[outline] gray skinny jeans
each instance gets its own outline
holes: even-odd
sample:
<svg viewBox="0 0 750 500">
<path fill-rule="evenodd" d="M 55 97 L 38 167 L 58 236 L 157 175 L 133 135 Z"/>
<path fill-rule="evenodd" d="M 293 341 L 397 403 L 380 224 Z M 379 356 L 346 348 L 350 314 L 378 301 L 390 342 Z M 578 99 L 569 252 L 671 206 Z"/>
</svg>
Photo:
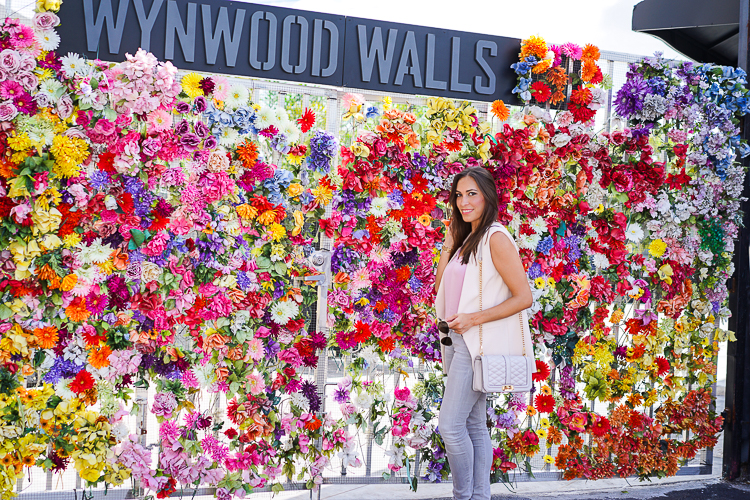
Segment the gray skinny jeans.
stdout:
<svg viewBox="0 0 750 500">
<path fill-rule="evenodd" d="M 453 480 L 453 500 L 490 500 L 490 472 L 493 455 L 493 450 L 486 422 L 486 394 L 474 391 L 472 387 L 473 370 L 470 355 L 462 336 L 451 330 L 450 335 L 454 345 L 446 347 L 446 366 L 448 374 L 439 415 L 439 430 L 444 442 Z"/>
</svg>

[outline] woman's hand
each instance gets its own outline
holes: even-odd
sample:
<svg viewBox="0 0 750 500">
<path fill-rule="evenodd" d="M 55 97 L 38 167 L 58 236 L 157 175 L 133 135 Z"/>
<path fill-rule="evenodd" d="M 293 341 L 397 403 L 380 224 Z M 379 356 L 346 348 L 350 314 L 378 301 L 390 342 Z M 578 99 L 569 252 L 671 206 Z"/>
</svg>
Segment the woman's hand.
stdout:
<svg viewBox="0 0 750 500">
<path fill-rule="evenodd" d="M 454 243 L 453 238 L 452 231 L 451 231 L 450 227 L 446 227 L 445 234 L 446 232 L 443 244 L 444 247 L 452 248 Z"/>
<path fill-rule="evenodd" d="M 468 331 L 471 327 L 475 326 L 474 320 L 472 314 L 458 313 L 447 319 L 448 326 L 457 333 L 462 335 Z"/>
</svg>

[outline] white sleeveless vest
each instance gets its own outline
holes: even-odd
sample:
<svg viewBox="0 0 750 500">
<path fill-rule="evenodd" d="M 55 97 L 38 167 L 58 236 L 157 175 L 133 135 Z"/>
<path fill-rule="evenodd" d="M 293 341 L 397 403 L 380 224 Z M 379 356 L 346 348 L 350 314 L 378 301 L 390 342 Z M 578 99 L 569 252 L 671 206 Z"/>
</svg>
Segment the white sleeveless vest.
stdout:
<svg viewBox="0 0 750 500">
<path fill-rule="evenodd" d="M 503 302 L 513 295 L 496 269 L 492 260 L 489 242 L 491 235 L 499 231 L 506 235 L 519 251 L 513 237 L 501 223 L 495 222 L 490 227 L 480 243 L 481 253 L 484 257 L 483 286 L 483 311 Z M 518 332 L 518 313 L 509 317 L 486 323 L 483 327 L 483 350 L 485 355 L 522 355 L 523 351 L 522 339 Z M 458 309 L 458 313 L 470 313 L 479 311 L 479 266 L 473 256 L 468 262 L 462 287 Z M 463 336 L 472 360 L 478 356 L 480 350 L 479 327 L 474 325 Z M 435 305 L 438 318 L 445 319 L 445 292 L 444 287 L 445 279 L 442 279 L 437 292 Z M 525 336 L 526 356 L 534 357 L 527 315 L 525 309 L 522 313 L 523 336 Z M 441 345 L 442 360 L 445 360 L 445 346 Z M 448 369 L 443 362 L 443 371 L 447 374 Z M 513 336 L 504 332 L 514 332 Z"/>
</svg>

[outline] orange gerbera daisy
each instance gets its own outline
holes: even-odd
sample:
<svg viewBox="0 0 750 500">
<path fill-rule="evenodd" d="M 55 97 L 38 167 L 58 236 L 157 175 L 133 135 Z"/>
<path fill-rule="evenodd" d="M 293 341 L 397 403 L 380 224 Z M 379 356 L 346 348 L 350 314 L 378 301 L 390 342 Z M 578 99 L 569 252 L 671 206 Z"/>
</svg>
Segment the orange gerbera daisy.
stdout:
<svg viewBox="0 0 750 500">
<path fill-rule="evenodd" d="M 40 348 L 45 349 L 51 349 L 57 344 L 58 340 L 58 329 L 54 326 L 49 326 L 42 328 L 38 328 L 34 330 L 34 334 L 36 338 L 37 344 Z"/>
<path fill-rule="evenodd" d="M 239 159 L 245 168 L 250 168 L 255 165 L 258 157 L 258 149 L 256 144 L 252 142 L 247 138 L 244 143 L 240 144 L 237 148 L 237 151 Z"/>
<path fill-rule="evenodd" d="M 559 66 L 552 69 L 546 76 L 547 80 L 550 84 L 555 86 L 559 88 L 567 86 L 568 80 L 568 75 L 562 67 Z"/>
<path fill-rule="evenodd" d="M 547 45 L 544 39 L 538 36 L 532 36 L 522 41 L 521 54 L 522 59 L 530 55 L 536 56 L 537 58 L 542 59 L 545 57 L 548 50 Z"/>
<path fill-rule="evenodd" d="M 586 44 L 582 51 L 582 59 L 585 60 L 596 61 L 600 59 L 600 53 L 599 48 L 591 44 Z"/>
<path fill-rule="evenodd" d="M 112 352 L 109 346 L 105 345 L 94 349 L 89 356 L 89 363 L 94 367 L 98 369 L 103 368 L 109 366 L 110 363 L 108 358 Z"/>
<path fill-rule="evenodd" d="M 505 104 L 502 100 L 495 100 L 491 106 L 491 110 L 494 115 L 501 121 L 505 121 L 509 118 L 510 114 L 509 110 Z"/>
<path fill-rule="evenodd" d="M 545 72 L 552 67 L 554 61 L 551 59 L 545 59 L 536 64 L 532 69 L 532 73 L 537 74 L 541 74 Z"/>
<path fill-rule="evenodd" d="M 75 297 L 69 306 L 65 310 L 67 318 L 72 321 L 77 322 L 81 322 L 86 320 L 90 316 L 90 312 L 87 310 L 85 298 L 81 297 Z"/>
<path fill-rule="evenodd" d="M 77 275 L 73 274 L 69 274 L 62 279 L 62 284 L 61 289 L 64 291 L 69 291 L 73 289 L 77 283 L 78 279 Z"/>
<path fill-rule="evenodd" d="M 598 67 L 596 63 L 590 60 L 584 60 L 582 67 L 581 74 L 581 79 L 585 82 L 589 82 L 595 77 L 597 73 Z"/>
</svg>

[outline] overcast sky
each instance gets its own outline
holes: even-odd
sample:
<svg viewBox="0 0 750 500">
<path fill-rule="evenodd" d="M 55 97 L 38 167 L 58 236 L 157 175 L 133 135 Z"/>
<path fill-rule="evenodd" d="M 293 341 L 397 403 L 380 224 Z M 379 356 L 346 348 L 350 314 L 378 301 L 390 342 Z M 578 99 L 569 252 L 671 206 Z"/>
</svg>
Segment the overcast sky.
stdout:
<svg viewBox="0 0 750 500">
<path fill-rule="evenodd" d="M 661 51 L 669 58 L 684 58 L 659 39 L 652 36 L 631 31 L 632 10 L 639 0 L 461 0 L 454 1 L 444 0 L 249 0 L 255 3 L 411 24 L 519 38 L 537 35 L 552 43 L 574 42 L 580 44 L 593 43 L 602 50 L 652 56 L 655 51 Z"/>
</svg>

